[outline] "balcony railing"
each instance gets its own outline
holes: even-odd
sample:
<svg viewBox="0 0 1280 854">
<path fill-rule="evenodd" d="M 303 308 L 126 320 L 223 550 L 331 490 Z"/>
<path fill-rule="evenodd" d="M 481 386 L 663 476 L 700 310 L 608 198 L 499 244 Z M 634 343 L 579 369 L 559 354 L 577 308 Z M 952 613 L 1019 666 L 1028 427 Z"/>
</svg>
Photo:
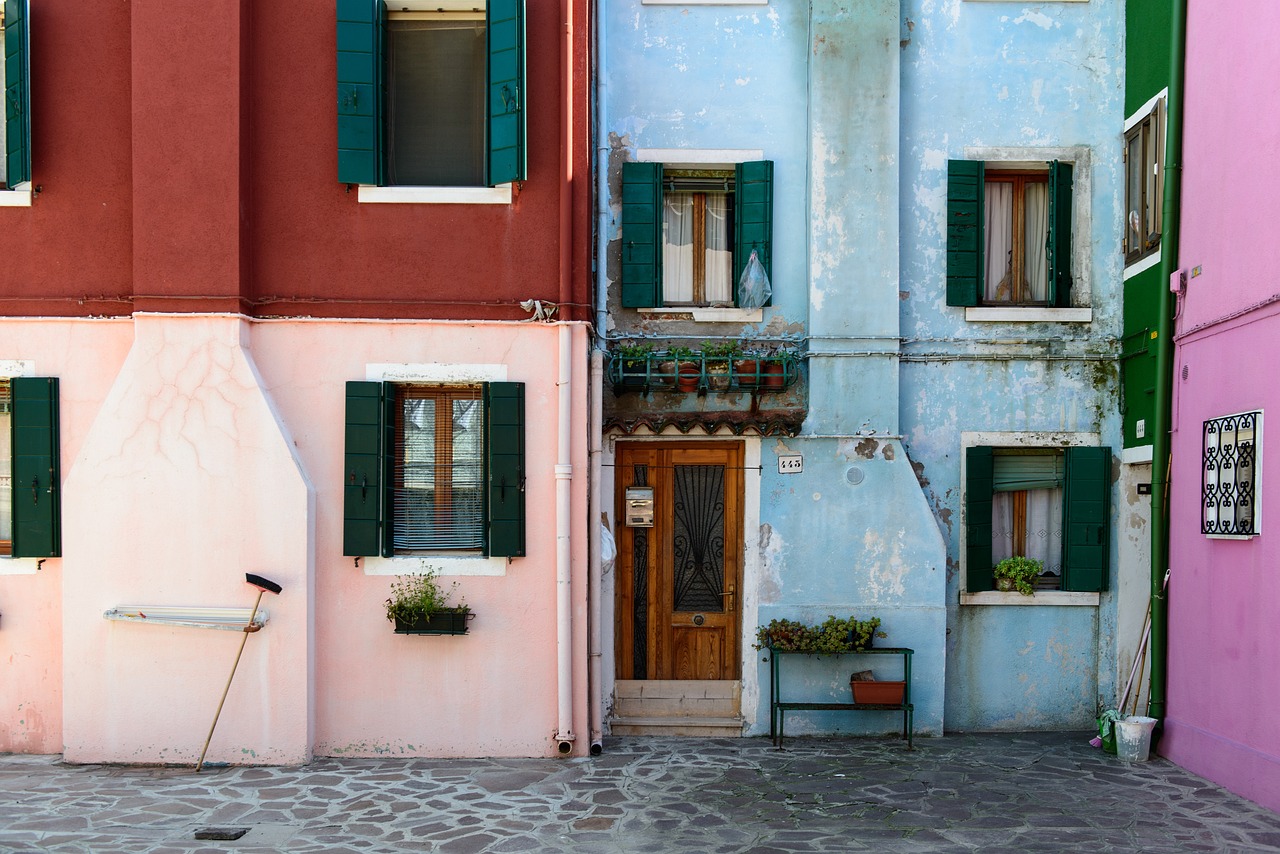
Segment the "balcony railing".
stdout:
<svg viewBox="0 0 1280 854">
<path fill-rule="evenodd" d="M 735 357 L 711 356 L 701 353 L 674 353 L 659 351 L 637 355 L 625 355 L 613 350 L 609 355 L 607 375 L 616 393 L 628 392 L 721 393 L 775 393 L 784 391 L 794 385 L 799 377 L 799 357 L 789 352 Z"/>
</svg>

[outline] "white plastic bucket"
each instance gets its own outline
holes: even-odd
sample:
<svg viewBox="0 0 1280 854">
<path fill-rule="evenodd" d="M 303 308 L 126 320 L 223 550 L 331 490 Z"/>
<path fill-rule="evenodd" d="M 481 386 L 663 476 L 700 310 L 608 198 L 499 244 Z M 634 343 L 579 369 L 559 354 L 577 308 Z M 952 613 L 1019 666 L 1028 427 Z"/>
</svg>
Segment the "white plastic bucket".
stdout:
<svg viewBox="0 0 1280 854">
<path fill-rule="evenodd" d="M 1132 762 L 1139 761 L 1147 761 L 1149 757 L 1153 729 L 1157 721 L 1155 718 L 1143 716 L 1129 716 L 1115 723 L 1117 754 L 1120 760 Z"/>
</svg>

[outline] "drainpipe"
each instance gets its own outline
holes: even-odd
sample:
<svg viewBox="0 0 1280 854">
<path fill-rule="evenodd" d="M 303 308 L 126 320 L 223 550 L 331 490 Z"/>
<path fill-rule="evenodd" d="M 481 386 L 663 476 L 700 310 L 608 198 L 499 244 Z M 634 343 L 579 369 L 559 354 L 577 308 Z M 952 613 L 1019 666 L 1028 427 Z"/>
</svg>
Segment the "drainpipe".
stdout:
<svg viewBox="0 0 1280 854">
<path fill-rule="evenodd" d="M 602 754 L 602 661 L 601 592 L 602 576 L 600 499 L 602 459 L 602 436 L 600 427 L 602 415 L 603 353 L 595 348 L 590 357 L 590 407 L 589 458 L 590 462 L 588 524 L 589 562 L 589 592 L 588 631 L 589 635 L 588 700 L 590 740 L 589 755 L 596 756 Z"/>
<path fill-rule="evenodd" d="M 574 158 L 573 135 L 574 59 L 573 42 L 574 34 L 572 4 L 574 0 L 561 0 L 560 6 L 563 30 L 561 48 L 561 83 L 560 102 L 561 106 L 560 149 L 562 172 L 560 179 L 559 208 L 559 233 L 560 237 L 559 254 L 559 296 L 563 319 L 565 308 L 572 303 L 572 252 L 573 240 L 572 217 L 572 189 L 574 178 Z"/>
<path fill-rule="evenodd" d="M 572 730 L 572 668 L 571 523 L 572 467 L 571 463 L 572 343 L 573 326 L 562 322 L 559 326 L 558 417 L 558 445 L 555 469 L 556 488 L 556 582 L 558 717 L 555 737 L 558 754 L 570 755 L 575 737 Z"/>
<path fill-rule="evenodd" d="M 1185 55 L 1186 0 L 1171 0 L 1170 64 L 1166 110 L 1166 132 L 1158 321 L 1156 342 L 1155 425 L 1152 456 L 1150 593 L 1151 597 L 1151 658 L 1148 715 L 1162 721 L 1166 711 L 1166 693 L 1168 618 L 1165 579 L 1169 561 L 1169 514 L 1167 496 L 1172 424 L 1171 409 L 1172 388 L 1174 296 L 1167 285 L 1177 270 L 1180 202 L 1182 121 Z"/>
</svg>

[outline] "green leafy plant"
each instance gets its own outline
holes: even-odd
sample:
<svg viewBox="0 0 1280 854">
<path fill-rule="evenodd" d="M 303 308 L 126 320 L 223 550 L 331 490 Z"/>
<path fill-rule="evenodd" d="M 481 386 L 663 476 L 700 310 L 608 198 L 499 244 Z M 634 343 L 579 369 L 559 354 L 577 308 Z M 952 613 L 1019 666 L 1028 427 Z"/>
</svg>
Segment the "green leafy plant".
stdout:
<svg viewBox="0 0 1280 854">
<path fill-rule="evenodd" d="M 853 616 L 843 619 L 830 615 L 823 623 L 811 626 L 789 619 L 775 619 L 757 628 L 755 650 L 772 649 L 817 654 L 831 654 L 868 649 L 876 637 L 883 638 L 886 634 L 878 629 L 881 623 L 878 617 L 860 621 Z"/>
<path fill-rule="evenodd" d="M 644 361 L 655 349 L 652 344 L 645 342 L 638 342 L 634 343 L 628 342 L 618 346 L 615 351 L 617 357 L 625 361 Z"/>
<path fill-rule="evenodd" d="M 467 613 L 471 610 L 462 599 L 453 606 L 447 601 L 459 585 L 456 581 L 446 590 L 442 589 L 438 581 L 438 571 L 430 568 L 425 573 L 417 575 L 399 576 L 392 583 L 389 598 L 385 600 L 385 610 L 387 618 L 390 622 L 414 623 L 420 620 L 428 622 L 433 614 L 445 612 Z"/>
<path fill-rule="evenodd" d="M 682 346 L 669 348 L 665 353 L 665 357 L 675 361 L 692 360 L 696 354 L 692 349 Z"/>
<path fill-rule="evenodd" d="M 993 575 L 996 580 L 1002 579 L 1009 579 L 1017 591 L 1025 595 L 1034 595 L 1033 581 L 1043 572 L 1043 562 L 1023 556 L 1014 556 L 1002 560 L 994 567 Z"/>
<path fill-rule="evenodd" d="M 712 360 L 729 360 L 741 354 L 741 343 L 735 340 L 717 342 L 707 341 L 702 342 L 702 353 L 705 359 Z"/>
</svg>

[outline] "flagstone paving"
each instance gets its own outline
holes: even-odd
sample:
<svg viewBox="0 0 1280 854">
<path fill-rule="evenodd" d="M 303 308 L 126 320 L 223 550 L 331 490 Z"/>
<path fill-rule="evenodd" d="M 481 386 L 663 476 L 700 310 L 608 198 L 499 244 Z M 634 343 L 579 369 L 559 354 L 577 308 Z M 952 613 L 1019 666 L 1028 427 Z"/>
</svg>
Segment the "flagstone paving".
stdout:
<svg viewBox="0 0 1280 854">
<path fill-rule="evenodd" d="M 914 752 L 897 740 L 791 738 L 780 752 L 767 739 L 606 739 L 604 755 L 587 759 L 465 760 L 319 759 L 306 767 L 183 768 L 63 764 L 57 757 L 0 756 L 0 852 L 396 852 L 709 852 L 856 852 L 989 851 L 1280 852 L 1280 817 L 1163 760 L 1126 764 L 1087 745 L 1088 733 L 967 735 L 917 739 Z M 196 839 L 197 831 L 246 831 L 236 840 Z"/>
</svg>

